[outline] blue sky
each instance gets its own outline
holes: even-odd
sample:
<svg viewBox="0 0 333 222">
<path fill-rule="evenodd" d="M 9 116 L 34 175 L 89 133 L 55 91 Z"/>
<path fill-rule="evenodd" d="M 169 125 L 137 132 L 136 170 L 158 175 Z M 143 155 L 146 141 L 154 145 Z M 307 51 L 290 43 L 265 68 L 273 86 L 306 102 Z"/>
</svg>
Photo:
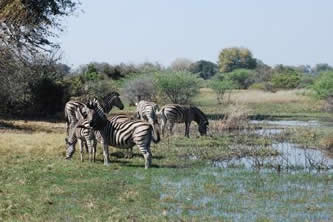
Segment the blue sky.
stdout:
<svg viewBox="0 0 333 222">
<path fill-rule="evenodd" d="M 63 55 L 63 62 L 74 67 L 94 61 L 115 64 L 122 62 L 136 64 L 148 61 L 168 65 L 177 58 L 187 58 L 194 61 L 202 59 L 216 62 L 220 51 L 224 48 L 236 46 L 249 48 L 255 57 L 270 65 L 282 64 L 291 65 L 326 63 L 333 65 L 333 31 L 332 27 L 333 17 L 333 0 L 281 0 L 277 1 L 267 0 L 142 0 L 100 0 L 96 1 L 88 0 L 81 0 L 83 13 L 78 12 L 76 16 L 66 18 L 63 22 L 66 28 L 58 40 L 62 47 Z"/>
</svg>

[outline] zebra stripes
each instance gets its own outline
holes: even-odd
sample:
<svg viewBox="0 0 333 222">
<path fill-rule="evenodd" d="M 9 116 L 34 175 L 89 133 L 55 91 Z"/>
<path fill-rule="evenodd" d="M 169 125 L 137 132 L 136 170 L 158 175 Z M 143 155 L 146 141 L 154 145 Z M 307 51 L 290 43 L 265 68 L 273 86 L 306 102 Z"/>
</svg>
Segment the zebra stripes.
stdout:
<svg viewBox="0 0 333 222">
<path fill-rule="evenodd" d="M 75 151 L 75 147 L 77 142 L 79 142 L 80 149 L 81 163 L 83 160 L 83 144 L 86 144 L 89 154 L 89 159 L 90 163 L 91 161 L 95 162 L 96 158 L 96 139 L 94 133 L 91 129 L 85 128 L 80 127 L 83 123 L 86 120 L 82 119 L 81 119 L 70 129 L 69 134 L 65 141 L 67 145 L 66 159 L 71 159 L 71 158 Z"/>
<path fill-rule="evenodd" d="M 158 105 L 152 102 L 141 100 L 140 102 L 136 104 L 136 113 L 137 117 L 141 119 L 141 120 L 145 120 L 149 122 L 152 126 L 153 125 L 157 123 L 157 120 L 156 113 L 159 109 Z"/>
<path fill-rule="evenodd" d="M 92 128 L 97 134 L 96 138 L 103 144 L 104 164 L 108 165 L 110 161 L 109 157 L 109 153 L 108 146 L 110 145 L 118 148 L 127 149 L 137 145 L 143 155 L 145 159 L 145 169 L 149 168 L 151 164 L 151 160 L 152 156 L 150 148 L 151 142 L 157 143 L 160 141 L 160 137 L 159 133 L 154 132 L 151 125 L 146 122 L 138 120 L 135 121 L 131 120 L 125 120 L 120 122 L 109 120 L 106 117 L 103 111 L 99 107 L 98 103 L 92 102 L 87 105 L 86 110 L 87 116 L 86 120 L 81 126 L 87 128 Z"/>
<path fill-rule="evenodd" d="M 75 101 L 68 101 L 65 106 L 64 112 L 65 112 L 66 125 L 67 135 L 69 135 L 69 129 L 74 126 L 77 121 L 85 117 L 85 113 L 83 111 L 86 104 L 81 102 Z M 102 104 L 98 103 L 103 111 L 103 112 L 108 113 L 112 110 L 113 106 L 115 106 L 122 110 L 125 107 L 119 97 L 120 96 L 118 92 L 111 92 L 111 93 L 104 97 L 103 100 Z M 95 97 L 93 100 L 97 100 Z"/>
<path fill-rule="evenodd" d="M 152 126 L 154 131 L 159 130 L 159 126 L 156 113 L 158 112 L 159 108 L 159 106 L 155 103 L 142 100 L 140 102 L 136 104 L 136 117 L 144 121 L 145 121 L 149 122 Z"/>
<path fill-rule="evenodd" d="M 189 138 L 189 131 L 191 122 L 194 121 L 198 124 L 198 128 L 200 133 L 200 135 L 206 135 L 207 133 L 207 127 L 209 124 L 208 120 L 206 116 L 201 110 L 194 106 L 190 105 L 188 105 L 169 104 L 162 107 L 160 112 L 157 114 L 160 116 L 161 120 L 162 135 L 164 136 L 164 133 L 167 122 L 169 122 L 169 126 L 170 134 L 171 134 L 175 123 L 185 123 L 185 136 Z"/>
</svg>

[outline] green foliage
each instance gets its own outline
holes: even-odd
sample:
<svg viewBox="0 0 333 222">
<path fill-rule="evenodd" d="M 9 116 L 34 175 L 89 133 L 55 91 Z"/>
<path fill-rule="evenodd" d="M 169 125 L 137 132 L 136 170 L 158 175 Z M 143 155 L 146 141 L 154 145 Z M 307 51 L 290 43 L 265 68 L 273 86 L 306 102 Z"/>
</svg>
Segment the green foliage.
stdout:
<svg viewBox="0 0 333 222">
<path fill-rule="evenodd" d="M 193 97 L 199 93 L 200 80 L 190 72 L 182 71 L 184 72 L 166 72 L 160 73 L 156 76 L 158 81 L 156 83 L 159 91 L 167 97 L 172 103 L 183 104 L 188 104 Z"/>
<path fill-rule="evenodd" d="M 314 82 L 313 89 L 318 97 L 322 99 L 326 99 L 333 96 L 333 71 L 327 71 L 329 72 L 325 72 L 321 73 L 317 80 Z"/>
<path fill-rule="evenodd" d="M 219 71 L 223 73 L 226 72 L 230 72 L 236 69 L 242 68 L 249 69 L 254 69 L 256 66 L 256 61 L 253 57 L 251 51 L 245 48 L 240 48 L 234 47 L 232 48 L 226 48 L 221 51 L 219 55 Z"/>
<path fill-rule="evenodd" d="M 45 1 L 27 0 L 23 1 L 17 0 L 1 0 L 0 5 L 0 29 L 2 30 L 0 33 L 0 42 L 3 41 L 9 46 L 20 50 L 24 48 L 37 52 L 42 48 L 48 46 L 58 46 L 49 41 L 49 39 L 56 36 L 56 31 L 62 31 L 62 26 L 59 21 L 61 17 L 67 16 L 73 13 L 78 4 L 78 0 L 51 0 Z"/>
<path fill-rule="evenodd" d="M 233 81 L 229 79 L 227 79 L 221 80 L 221 75 L 220 77 L 216 77 L 216 78 L 210 81 L 210 88 L 212 88 L 216 94 L 216 99 L 217 97 L 218 104 L 220 104 L 223 102 L 225 93 L 228 91 L 230 92 L 231 90 L 235 88 L 235 85 Z"/>
<path fill-rule="evenodd" d="M 204 79 L 208 79 L 215 75 L 216 74 L 218 70 L 218 66 L 214 63 L 207 61 L 203 60 L 201 60 L 194 63 L 192 63 L 189 69 L 190 72 L 194 73 L 199 74 L 200 77 Z"/>
<path fill-rule="evenodd" d="M 277 73 L 273 75 L 272 80 L 273 88 L 280 89 L 295 89 L 300 84 L 301 80 L 301 75 L 295 72 L 296 73 Z"/>
<path fill-rule="evenodd" d="M 230 80 L 234 83 L 236 88 L 241 89 L 247 89 L 254 81 L 253 79 L 254 73 L 252 70 L 244 69 L 237 69 L 229 73 L 225 73 L 225 78 Z"/>
</svg>

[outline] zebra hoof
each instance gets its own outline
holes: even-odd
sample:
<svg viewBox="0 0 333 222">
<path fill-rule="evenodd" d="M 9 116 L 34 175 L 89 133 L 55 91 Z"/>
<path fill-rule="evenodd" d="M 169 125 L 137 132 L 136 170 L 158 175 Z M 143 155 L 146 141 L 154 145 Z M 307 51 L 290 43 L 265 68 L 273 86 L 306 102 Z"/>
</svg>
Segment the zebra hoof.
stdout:
<svg viewBox="0 0 333 222">
<path fill-rule="evenodd" d="M 65 160 L 71 160 L 71 157 L 65 157 Z"/>
</svg>

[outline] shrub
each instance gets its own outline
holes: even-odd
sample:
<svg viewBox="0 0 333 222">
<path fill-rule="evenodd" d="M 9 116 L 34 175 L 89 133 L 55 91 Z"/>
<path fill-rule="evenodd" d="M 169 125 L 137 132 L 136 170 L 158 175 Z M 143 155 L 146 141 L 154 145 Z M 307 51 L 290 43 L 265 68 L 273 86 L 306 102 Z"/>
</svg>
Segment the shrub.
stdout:
<svg viewBox="0 0 333 222">
<path fill-rule="evenodd" d="M 146 75 L 142 75 L 142 76 L 132 79 L 125 81 L 123 89 L 123 93 L 125 97 L 129 100 L 130 104 L 131 105 L 135 105 L 135 102 L 137 102 L 141 100 L 156 101 L 157 91 L 155 86 L 154 79 L 150 76 Z"/>
<path fill-rule="evenodd" d="M 234 84 L 235 88 L 242 89 L 247 89 L 254 81 L 253 79 L 254 73 L 253 71 L 246 69 L 237 69 L 232 72 L 224 74 L 227 79 L 231 80 Z"/>
<path fill-rule="evenodd" d="M 332 96 L 333 96 L 333 72 L 331 71 L 327 72 L 325 72 L 321 73 L 314 83 L 313 87 L 312 87 L 316 94 L 320 99 L 326 99 Z"/>
<path fill-rule="evenodd" d="M 224 100 L 224 96 L 227 91 L 231 91 L 234 87 L 234 83 L 232 81 L 227 79 L 223 80 L 222 81 L 218 79 L 218 77 L 216 78 L 210 82 L 210 86 L 214 91 L 216 93 L 216 97 L 218 102 L 218 104 L 222 104 L 223 100 Z"/>
<path fill-rule="evenodd" d="M 156 76 L 157 80 L 156 82 L 158 89 L 162 95 L 164 94 L 172 103 L 183 104 L 188 104 L 193 97 L 199 93 L 200 79 L 195 76 L 191 73 L 186 71 L 179 72 L 166 72 L 160 73 Z"/>
<path fill-rule="evenodd" d="M 293 89 L 298 87 L 301 81 L 301 74 L 297 71 L 294 68 L 281 65 L 279 65 L 274 68 L 275 71 L 274 72 L 271 80 L 273 88 L 278 89 Z"/>
</svg>

